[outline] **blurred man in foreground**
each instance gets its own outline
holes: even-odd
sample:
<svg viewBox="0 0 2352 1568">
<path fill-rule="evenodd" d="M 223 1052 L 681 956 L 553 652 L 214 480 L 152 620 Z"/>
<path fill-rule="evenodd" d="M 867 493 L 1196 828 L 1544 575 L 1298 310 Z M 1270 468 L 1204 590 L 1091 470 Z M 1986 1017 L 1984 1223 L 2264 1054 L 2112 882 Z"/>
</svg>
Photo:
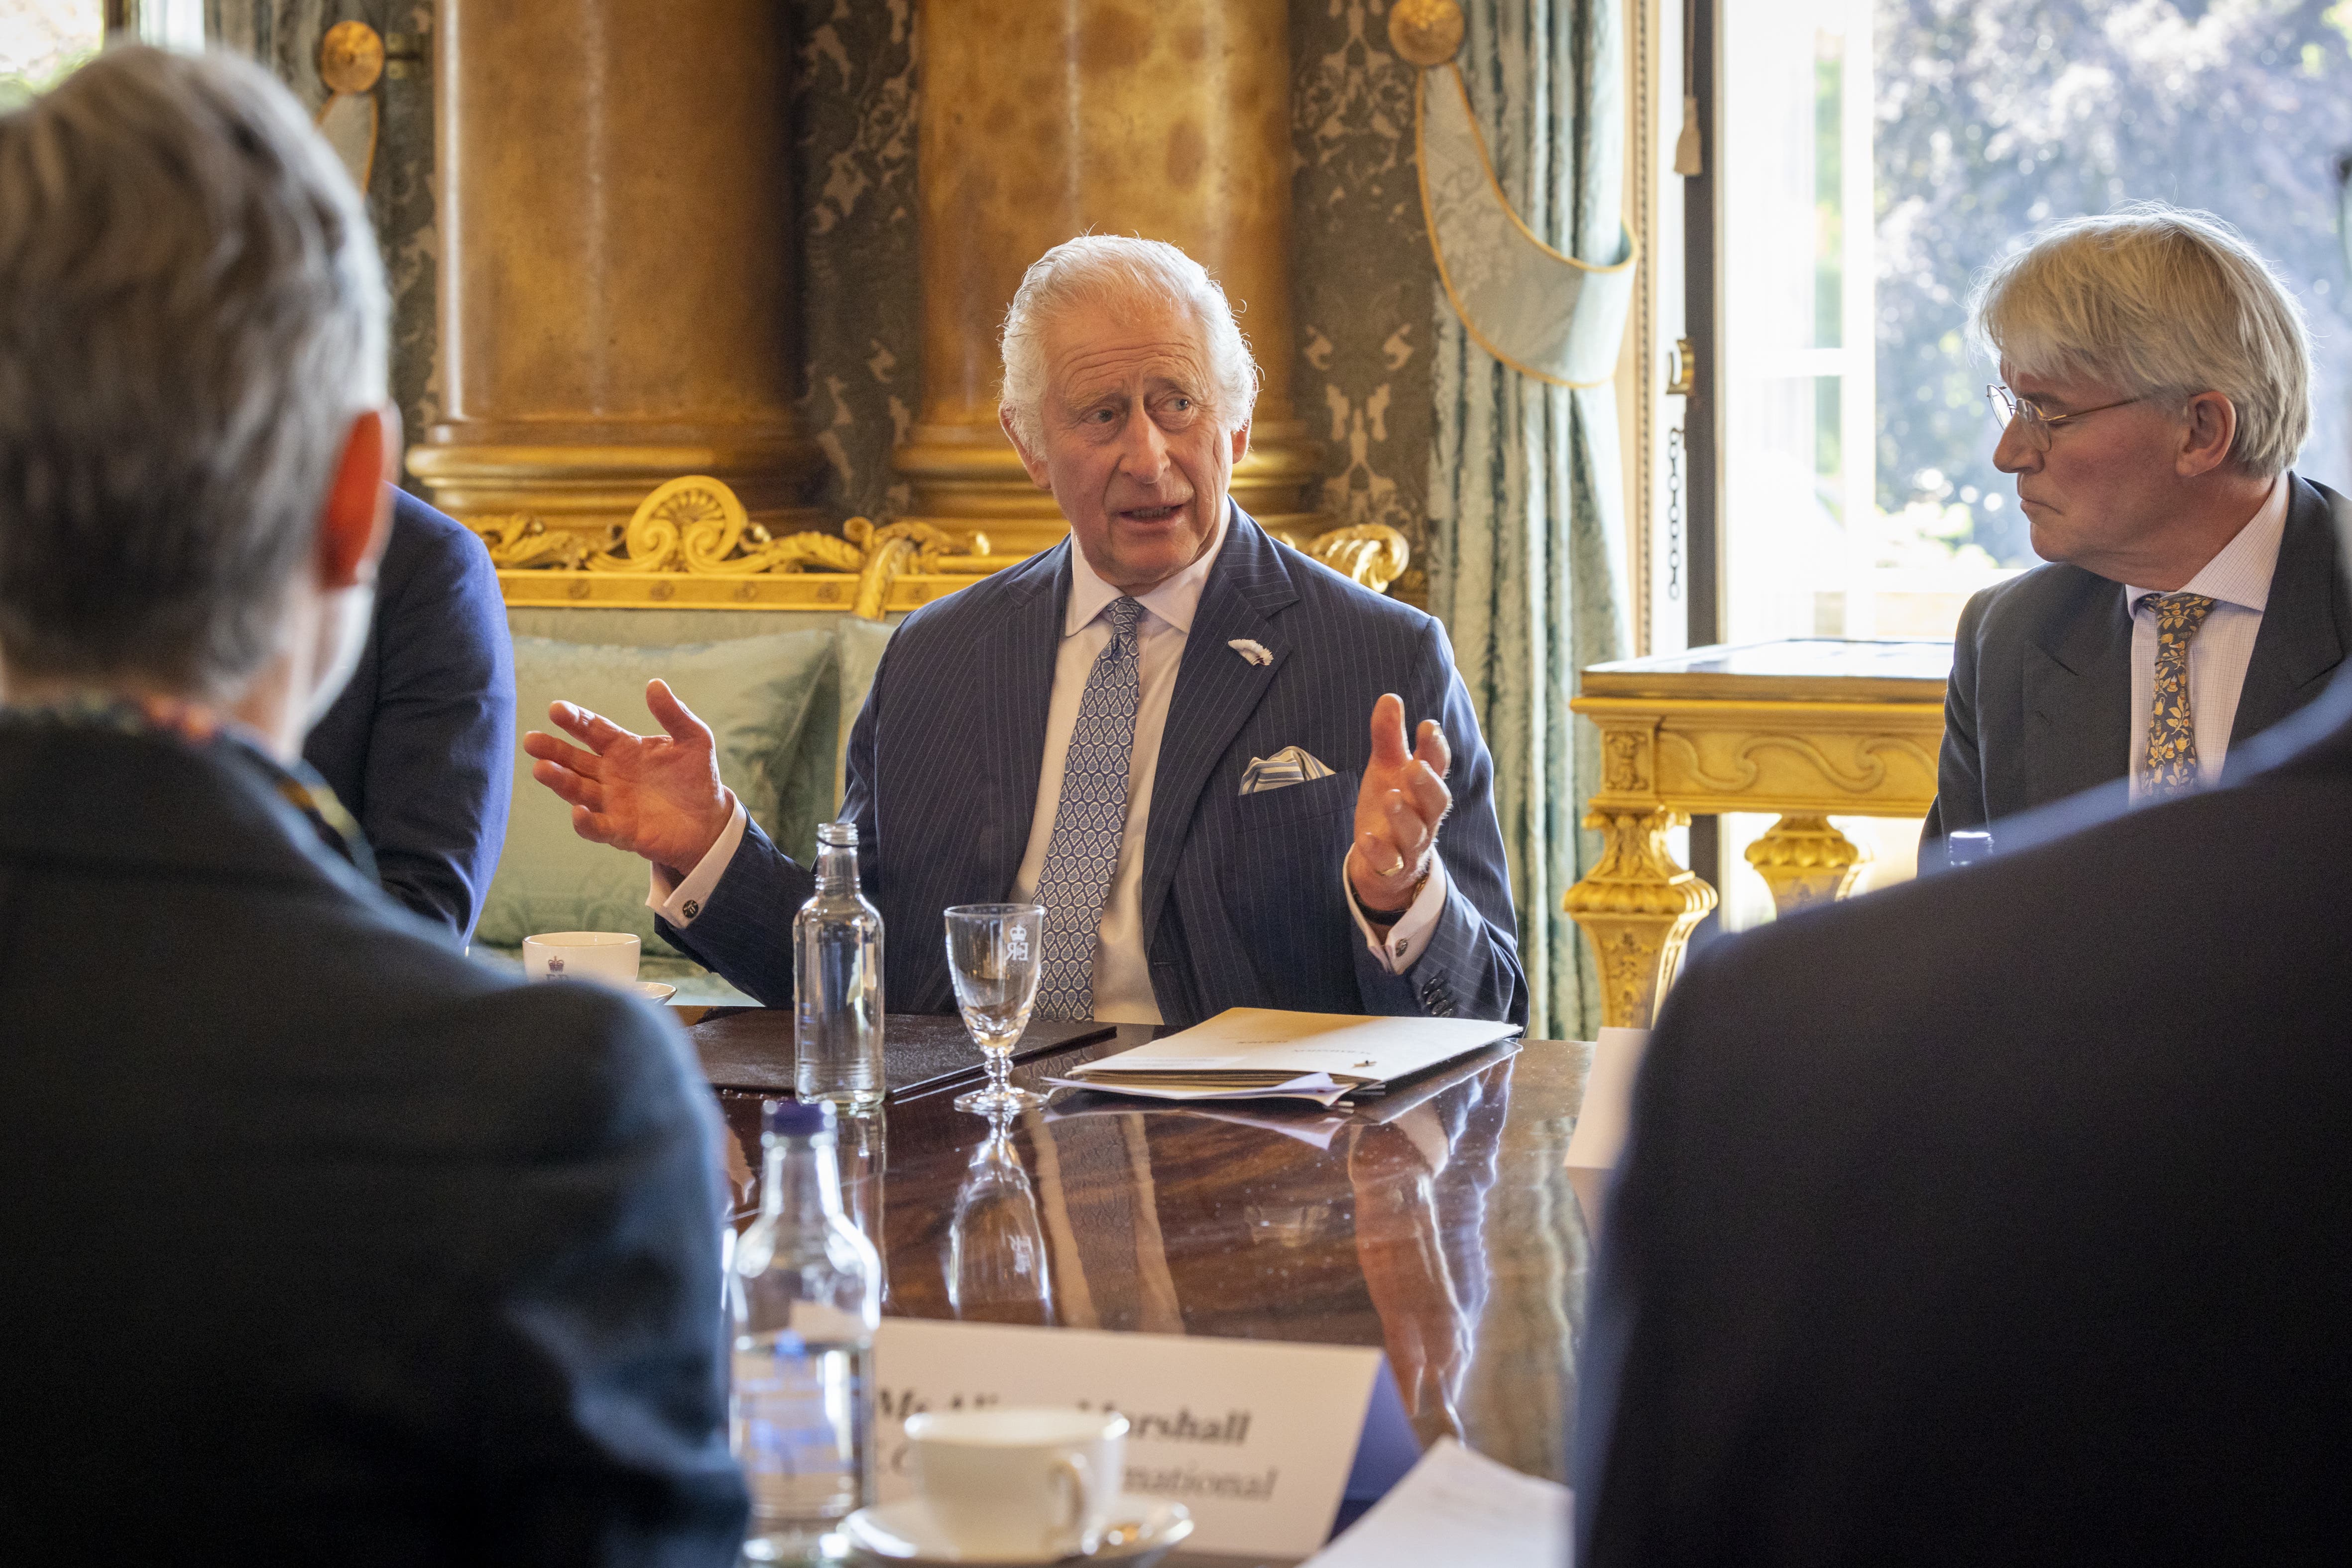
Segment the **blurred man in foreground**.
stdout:
<svg viewBox="0 0 2352 1568">
<path fill-rule="evenodd" d="M 2352 973 L 2342 913 L 2352 881 L 2352 675 L 2232 759 L 2232 782 L 2070 833 L 2094 802 L 2011 822 L 1990 861 L 1754 931 L 1696 958 L 1670 994 L 1641 1073 L 1626 1162 L 1607 1215 L 1584 1349 L 1574 1464 L 1580 1568 L 1641 1563 L 1877 1564 L 2336 1563 L 2352 1528 Z"/>
<path fill-rule="evenodd" d="M 2003 428 L 1994 461 L 2013 475 L 2042 567 L 1974 596 L 1958 628 L 1936 802 L 1923 833 L 1929 865 L 1940 865 L 1939 840 L 2091 789 L 2140 801 L 2232 777 L 2243 743 L 2318 696 L 2352 642 L 2352 604 L 2328 510 L 2334 493 L 2288 471 L 2310 427 L 2310 353 L 2300 310 L 2262 258 L 2218 218 L 2151 205 L 2056 226 L 1990 271 L 1976 308 L 1977 331 L 1998 353 L 2005 384 L 1987 389 Z"/>
<path fill-rule="evenodd" d="M 383 401 L 386 306 L 374 243 L 355 192 L 287 93 L 247 63 L 115 49 L 0 125 L 0 1252 L 9 1259 L 0 1402 L 21 1435 L 0 1489 L 7 1537 L 43 1561 L 732 1563 L 745 1501 L 724 1444 L 717 1187 L 710 1107 L 674 1032 L 637 1002 L 585 987 L 522 988 L 473 967 L 377 889 L 327 797 L 298 777 L 303 733 L 340 688 L 365 632 L 398 429 Z"/>
</svg>

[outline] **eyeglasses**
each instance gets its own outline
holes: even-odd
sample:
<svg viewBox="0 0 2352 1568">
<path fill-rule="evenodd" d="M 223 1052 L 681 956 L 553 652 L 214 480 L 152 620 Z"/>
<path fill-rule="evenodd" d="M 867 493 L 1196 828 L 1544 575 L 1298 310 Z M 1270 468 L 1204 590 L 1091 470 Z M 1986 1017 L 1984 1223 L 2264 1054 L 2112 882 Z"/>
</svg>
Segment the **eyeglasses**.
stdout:
<svg viewBox="0 0 2352 1568">
<path fill-rule="evenodd" d="M 1985 388 L 1988 405 L 1997 424 L 2005 431 L 2012 421 L 2021 422 L 2027 445 L 2036 453 L 2046 452 L 2051 448 L 2053 428 L 2094 414 L 2143 401 L 2137 396 L 2062 416 L 2047 416 L 2034 403 L 2017 396 L 2002 384 L 1991 384 Z"/>
</svg>

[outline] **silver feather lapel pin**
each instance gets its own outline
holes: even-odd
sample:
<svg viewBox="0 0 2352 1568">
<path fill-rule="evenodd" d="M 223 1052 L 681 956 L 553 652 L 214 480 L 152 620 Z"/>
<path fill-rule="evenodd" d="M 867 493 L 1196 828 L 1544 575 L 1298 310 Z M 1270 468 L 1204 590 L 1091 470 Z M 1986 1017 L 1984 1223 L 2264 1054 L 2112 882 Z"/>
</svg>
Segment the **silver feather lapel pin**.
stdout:
<svg viewBox="0 0 2352 1568">
<path fill-rule="evenodd" d="M 1273 655 L 1262 645 L 1254 640 L 1245 638 L 1231 639 L 1228 645 L 1253 665 L 1270 665 L 1273 661 Z"/>
</svg>

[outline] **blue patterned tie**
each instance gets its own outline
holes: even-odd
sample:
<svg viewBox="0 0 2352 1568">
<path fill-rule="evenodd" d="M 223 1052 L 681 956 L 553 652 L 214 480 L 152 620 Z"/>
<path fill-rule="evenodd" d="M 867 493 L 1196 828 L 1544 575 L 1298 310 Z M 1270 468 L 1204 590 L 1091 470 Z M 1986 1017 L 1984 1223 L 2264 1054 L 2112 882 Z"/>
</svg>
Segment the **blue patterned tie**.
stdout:
<svg viewBox="0 0 2352 1568">
<path fill-rule="evenodd" d="M 1129 802 L 1128 784 L 1135 723 L 1139 704 L 1139 660 L 1137 628 L 1141 607 L 1136 599 L 1122 595 L 1105 609 L 1112 637 L 1092 666 L 1068 748 L 1055 823 L 1034 897 L 1045 908 L 1043 966 L 1035 1014 L 1044 1018 L 1087 1019 L 1093 1016 L 1092 965 L 1101 916 L 1120 850 Z"/>
<path fill-rule="evenodd" d="M 2141 602 L 2153 605 L 2157 613 L 2158 647 L 2154 665 L 2153 704 L 2145 758 L 2147 788 L 2151 795 L 2165 795 L 2194 787 L 2200 780 L 2190 694 L 2189 659 L 2190 644 L 2217 602 L 2210 596 L 2178 592 L 2146 595 Z"/>
</svg>

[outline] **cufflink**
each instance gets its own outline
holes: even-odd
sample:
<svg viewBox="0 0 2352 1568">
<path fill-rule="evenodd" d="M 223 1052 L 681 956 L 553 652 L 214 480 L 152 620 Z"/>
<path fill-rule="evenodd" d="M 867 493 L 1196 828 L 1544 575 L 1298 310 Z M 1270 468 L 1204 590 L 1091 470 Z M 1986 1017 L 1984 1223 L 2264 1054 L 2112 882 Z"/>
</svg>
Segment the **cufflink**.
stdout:
<svg viewBox="0 0 2352 1568">
<path fill-rule="evenodd" d="M 688 899 L 682 907 L 682 913 L 689 920 L 697 918 L 700 911 L 700 905 L 698 900 Z"/>
</svg>

